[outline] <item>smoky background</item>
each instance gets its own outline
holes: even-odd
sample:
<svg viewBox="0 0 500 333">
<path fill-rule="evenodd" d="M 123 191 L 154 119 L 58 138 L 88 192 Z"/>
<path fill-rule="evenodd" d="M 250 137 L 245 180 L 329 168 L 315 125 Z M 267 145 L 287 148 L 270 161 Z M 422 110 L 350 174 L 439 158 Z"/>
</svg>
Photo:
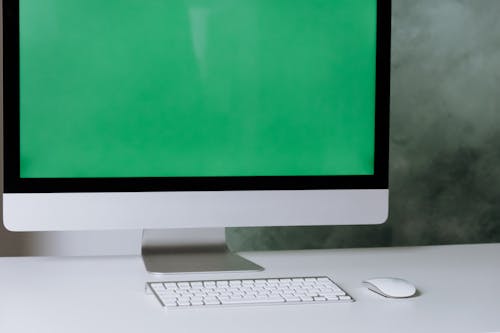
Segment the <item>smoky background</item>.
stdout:
<svg viewBox="0 0 500 333">
<path fill-rule="evenodd" d="M 385 224 L 373 226 L 350 226 L 231 229 L 229 233 L 233 249 L 284 249 L 377 246 L 393 246 L 489 242 L 500 242 L 500 0 L 393 0 L 392 26 L 391 79 L 390 198 L 389 220 Z"/>
</svg>

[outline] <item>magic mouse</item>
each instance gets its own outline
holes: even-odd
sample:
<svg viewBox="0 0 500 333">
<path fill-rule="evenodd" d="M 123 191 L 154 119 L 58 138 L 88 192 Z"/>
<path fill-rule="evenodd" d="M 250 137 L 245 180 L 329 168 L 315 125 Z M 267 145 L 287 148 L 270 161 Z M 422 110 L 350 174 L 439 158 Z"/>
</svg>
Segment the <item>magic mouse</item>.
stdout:
<svg viewBox="0 0 500 333">
<path fill-rule="evenodd" d="M 411 283 L 403 279 L 397 278 L 388 278 L 374 278 L 363 281 L 363 285 L 372 291 L 386 297 L 391 298 L 404 298 L 413 296 L 416 292 L 415 286 Z"/>
</svg>

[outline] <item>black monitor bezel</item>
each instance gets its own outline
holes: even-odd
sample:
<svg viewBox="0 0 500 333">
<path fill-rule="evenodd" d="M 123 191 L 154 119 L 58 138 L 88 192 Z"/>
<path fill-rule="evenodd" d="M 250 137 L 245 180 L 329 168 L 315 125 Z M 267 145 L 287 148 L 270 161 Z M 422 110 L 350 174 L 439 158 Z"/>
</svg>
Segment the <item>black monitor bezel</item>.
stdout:
<svg viewBox="0 0 500 333">
<path fill-rule="evenodd" d="M 213 177 L 152 177 L 110 178 L 20 178 L 20 128 L 19 113 L 20 109 L 19 48 L 19 0 L 3 0 L 3 93 L 4 163 L 4 193 L 11 193 L 126 192 L 161 191 L 210 191 L 233 190 L 285 190 L 330 189 L 388 189 L 390 81 L 391 0 L 377 0 L 377 30 L 376 75 L 375 132 L 375 159 L 373 175 L 331 176 L 277 176 Z"/>
</svg>

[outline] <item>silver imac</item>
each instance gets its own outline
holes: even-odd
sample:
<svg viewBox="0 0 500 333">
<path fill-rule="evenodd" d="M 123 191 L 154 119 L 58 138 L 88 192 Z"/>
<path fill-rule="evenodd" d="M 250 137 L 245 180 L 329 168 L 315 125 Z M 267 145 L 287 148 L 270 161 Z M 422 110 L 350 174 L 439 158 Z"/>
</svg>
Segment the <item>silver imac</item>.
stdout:
<svg viewBox="0 0 500 333">
<path fill-rule="evenodd" d="M 263 269 L 226 249 L 224 227 L 363 224 L 382 224 L 388 216 L 388 167 L 390 40 L 390 0 L 322 0 L 287 3 L 275 0 L 229 1 L 216 0 L 211 2 L 167 0 L 103 2 L 99 0 L 3 0 L 4 65 L 4 225 L 14 231 L 144 229 L 143 256 L 148 272 L 229 271 Z"/>
</svg>

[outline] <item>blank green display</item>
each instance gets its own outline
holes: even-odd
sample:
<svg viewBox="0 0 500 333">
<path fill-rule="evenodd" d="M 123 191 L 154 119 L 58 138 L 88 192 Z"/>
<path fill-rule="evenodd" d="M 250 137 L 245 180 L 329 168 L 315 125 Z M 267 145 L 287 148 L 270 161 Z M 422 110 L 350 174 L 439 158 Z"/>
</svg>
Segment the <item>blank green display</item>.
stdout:
<svg viewBox="0 0 500 333">
<path fill-rule="evenodd" d="M 372 175 L 374 171 L 376 33 L 376 0 L 212 0 L 208 1 L 194 0 L 20 0 L 20 177 L 25 178 L 151 177 L 354 175 Z"/>
</svg>

